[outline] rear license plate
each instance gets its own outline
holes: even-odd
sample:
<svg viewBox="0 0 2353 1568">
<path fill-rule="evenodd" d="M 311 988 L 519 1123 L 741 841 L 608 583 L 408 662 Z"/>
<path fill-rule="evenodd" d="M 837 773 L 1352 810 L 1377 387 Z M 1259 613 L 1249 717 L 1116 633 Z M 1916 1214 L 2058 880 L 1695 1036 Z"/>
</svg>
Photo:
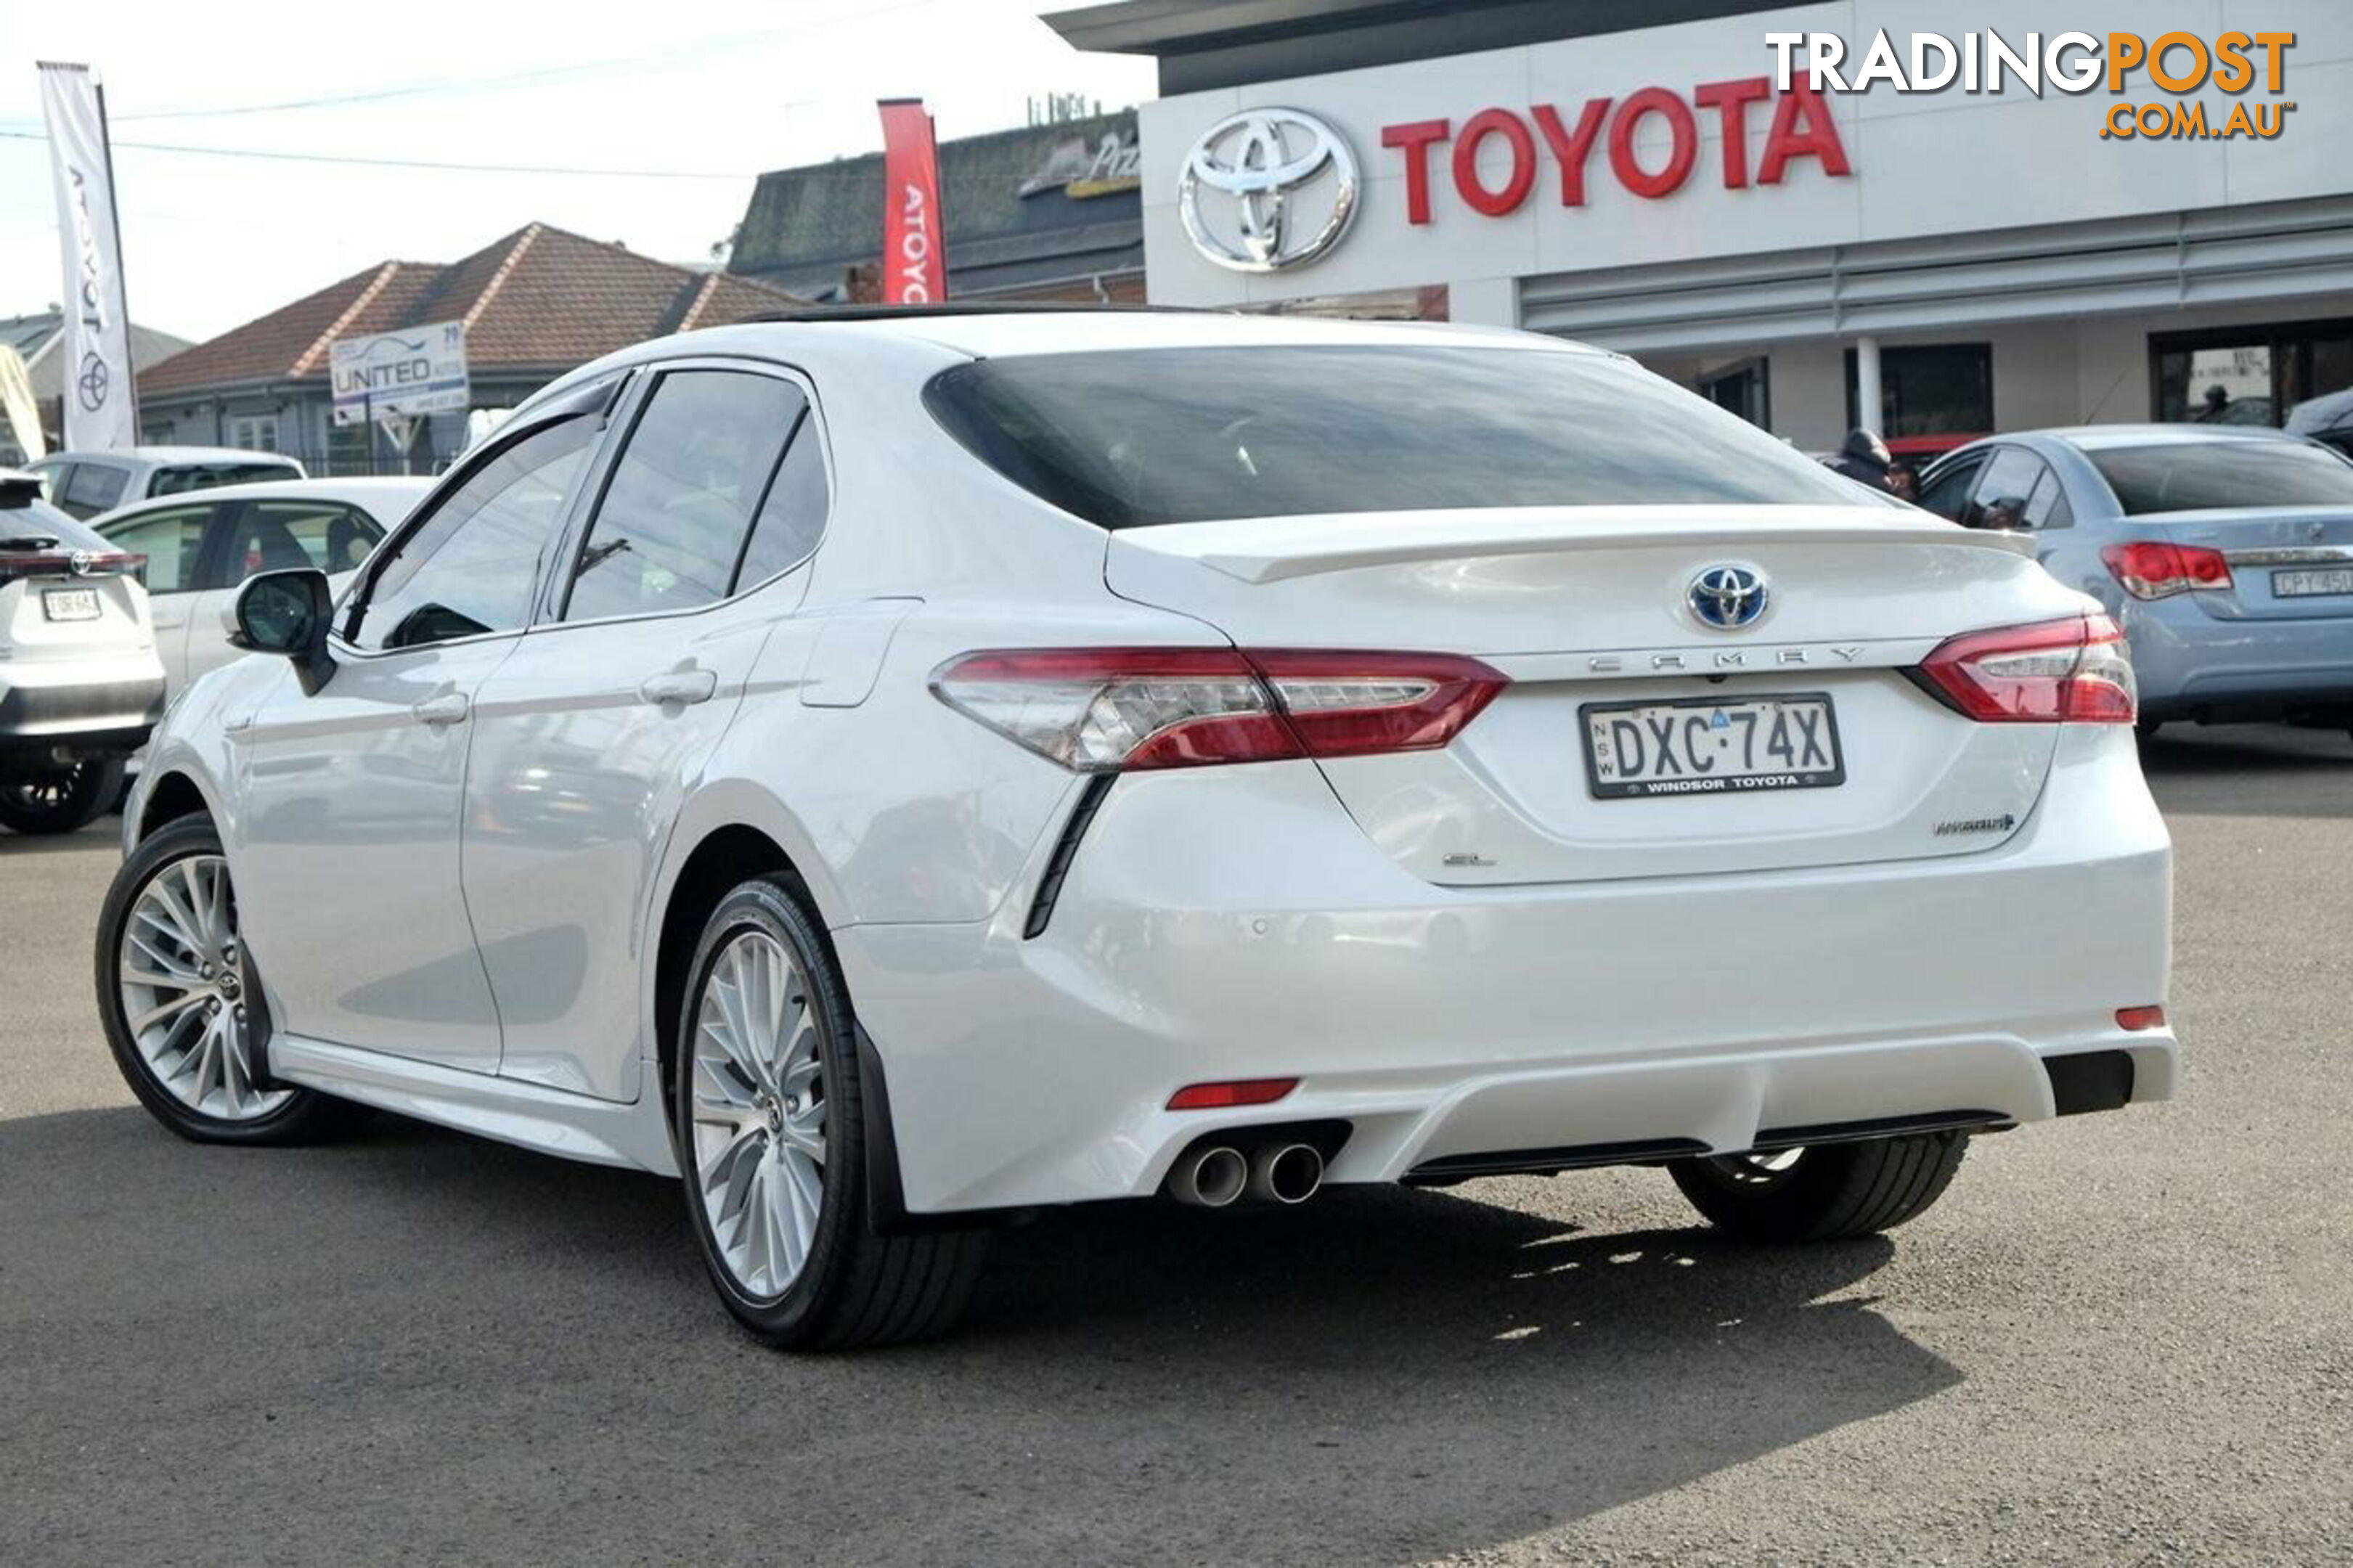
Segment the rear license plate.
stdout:
<svg viewBox="0 0 2353 1568">
<path fill-rule="evenodd" d="M 100 612 L 98 592 L 93 589 L 47 590 L 42 595 L 43 611 L 47 619 L 55 622 L 92 620 L 100 617 Z"/>
<path fill-rule="evenodd" d="M 2300 570 L 2274 571 L 2272 575 L 2273 593 L 2278 597 L 2353 595 L 2353 567 Z"/>
<path fill-rule="evenodd" d="M 1837 786 L 1846 780 L 1831 699 L 1827 694 L 1803 693 L 1735 700 L 1694 699 L 1666 702 L 1582 705 L 1580 711 L 1588 784 L 1596 798 L 1750 792 Z"/>
</svg>

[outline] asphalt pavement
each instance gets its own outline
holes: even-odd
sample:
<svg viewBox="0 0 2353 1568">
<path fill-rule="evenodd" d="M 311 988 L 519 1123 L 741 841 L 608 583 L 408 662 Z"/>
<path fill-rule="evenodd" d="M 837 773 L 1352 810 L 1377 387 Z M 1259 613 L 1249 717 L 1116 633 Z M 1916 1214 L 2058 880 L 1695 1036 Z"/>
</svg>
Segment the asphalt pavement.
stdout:
<svg viewBox="0 0 2353 1568">
<path fill-rule="evenodd" d="M 90 998 L 90 931 L 118 852 L 112 818 L 64 841 L 0 837 L 0 1563 L 766 1560 L 790 1562 L 2348 1562 L 2353 1544 L 2353 740 L 2253 727 L 2160 739 L 2147 758 L 2179 844 L 2174 1016 L 2189 1057 L 2179 1100 L 1979 1140 L 1943 1203 L 1890 1237 L 1796 1251 L 1740 1251 L 1715 1241 L 1655 1171 L 1490 1181 L 1437 1193 L 1336 1191 L 1295 1213 L 1232 1216 L 1136 1204 L 1053 1215 L 1001 1237 L 971 1323 L 944 1343 L 839 1358 L 786 1358 L 735 1333 L 704 1284 L 670 1184 L 552 1160 L 385 1118 L 356 1143 L 294 1152 L 202 1149 L 167 1136 L 135 1108 L 106 1056 Z"/>
</svg>

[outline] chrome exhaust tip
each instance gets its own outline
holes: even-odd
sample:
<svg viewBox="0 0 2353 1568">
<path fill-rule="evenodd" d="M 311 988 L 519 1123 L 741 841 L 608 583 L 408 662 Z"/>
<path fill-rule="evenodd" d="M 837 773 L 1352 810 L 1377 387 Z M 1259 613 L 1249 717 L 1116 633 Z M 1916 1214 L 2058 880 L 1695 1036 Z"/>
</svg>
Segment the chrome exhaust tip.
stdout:
<svg viewBox="0 0 2353 1568">
<path fill-rule="evenodd" d="M 1176 1201 L 1198 1206 L 1223 1209 L 1241 1197 L 1250 1180 L 1250 1163 L 1237 1148 L 1221 1144 L 1202 1144 L 1182 1153 L 1166 1179 L 1166 1190 Z"/>
<path fill-rule="evenodd" d="M 1254 1199 L 1288 1205 L 1303 1203 L 1315 1194 L 1324 1182 L 1324 1160 L 1317 1149 L 1305 1143 L 1269 1144 L 1258 1148 L 1250 1161 L 1249 1192 Z"/>
</svg>

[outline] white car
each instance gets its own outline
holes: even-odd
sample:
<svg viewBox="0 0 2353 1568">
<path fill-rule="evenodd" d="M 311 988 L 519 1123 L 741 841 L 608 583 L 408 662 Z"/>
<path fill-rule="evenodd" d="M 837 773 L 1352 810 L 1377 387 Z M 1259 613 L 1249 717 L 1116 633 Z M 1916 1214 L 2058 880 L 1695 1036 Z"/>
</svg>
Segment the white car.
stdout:
<svg viewBox="0 0 2353 1568">
<path fill-rule="evenodd" d="M 2169 841 L 2137 768 L 2131 675 L 2114 626 L 2010 541 L 1881 501 L 1621 357 L 1510 332 L 1195 314 L 938 310 L 729 327 L 641 345 L 567 374 L 448 475 L 333 610 L 315 573 L 257 576 L 238 606 L 251 658 L 197 681 L 158 730 L 97 938 L 105 1028 L 132 1088 L 175 1131 L 241 1143 L 323 1136 L 371 1104 L 568 1157 L 682 1174 L 691 1224 L 726 1307 L 776 1343 L 859 1344 L 936 1331 L 965 1298 L 988 1221 L 1039 1206 L 1159 1194 L 1208 1205 L 1301 1202 L 1321 1187 L 1662 1163 L 1705 1215 L 1744 1237 L 1817 1238 L 1894 1226 L 1939 1195 L 1973 1133 L 2170 1095 L 2177 1047 L 2167 1024 Z"/>
<path fill-rule="evenodd" d="M 95 819 L 121 796 L 124 759 L 144 742 L 164 702 L 164 678 L 153 638 L 140 558 L 121 552 L 40 499 L 38 480 L 27 473 L 0 469 L 0 825 L 23 835 L 72 832 Z"/>
<path fill-rule="evenodd" d="M 367 555 L 433 487 L 429 478 L 383 477 L 284 480 L 237 485 L 124 508 L 96 519 L 91 527 L 115 548 L 143 555 L 155 637 L 171 692 L 177 693 L 190 679 L 240 655 L 229 640 L 235 630 L 235 600 L 244 581 L 260 572 L 314 566 L 327 574 L 332 592 L 341 593 Z"/>
<path fill-rule="evenodd" d="M 152 446 L 99 451 L 62 451 L 25 464 L 26 470 L 40 477 L 49 501 L 76 519 L 86 520 L 151 497 L 185 494 L 234 484 L 306 478 L 301 462 L 278 454 L 227 447 Z"/>
</svg>

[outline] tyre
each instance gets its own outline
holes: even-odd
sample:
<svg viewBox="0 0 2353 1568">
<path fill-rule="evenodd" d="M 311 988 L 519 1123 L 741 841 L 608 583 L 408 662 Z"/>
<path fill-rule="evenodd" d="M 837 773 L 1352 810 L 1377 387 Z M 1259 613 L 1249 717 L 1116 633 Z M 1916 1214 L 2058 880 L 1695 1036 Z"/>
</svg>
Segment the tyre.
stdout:
<svg viewBox="0 0 2353 1568">
<path fill-rule="evenodd" d="M 118 1068 L 141 1103 L 164 1126 L 191 1141 L 277 1145 L 313 1142 L 347 1131 L 368 1118 L 364 1108 L 307 1089 L 264 1081 L 255 1069 L 271 1032 L 271 1021 L 252 958 L 239 941 L 235 891 L 227 858 L 211 822 L 201 816 L 179 820 L 143 842 L 119 868 L 101 909 L 95 950 L 95 984 L 100 1017 Z"/>
<path fill-rule="evenodd" d="M 0 824 L 26 835 L 71 833 L 90 824 L 115 805 L 123 793 L 124 766 L 121 760 L 87 759 L 52 772 L 10 778 L 0 784 Z"/>
<path fill-rule="evenodd" d="M 1742 1240 L 1773 1243 L 1818 1241 L 1870 1235 L 1899 1226 L 1929 1207 L 1947 1189 L 1966 1152 L 1967 1137 L 1960 1131 L 1941 1131 L 1776 1152 L 1673 1162 L 1669 1170 L 1684 1196 L 1714 1225 Z"/>
<path fill-rule="evenodd" d="M 873 1230 L 854 1017 L 831 949 L 790 883 L 764 878 L 737 887 L 711 916 L 694 957 L 672 1064 L 673 1132 L 691 1223 L 714 1285 L 732 1314 L 753 1333 L 783 1349 L 832 1349 L 903 1342 L 938 1334 L 955 1322 L 969 1299 L 987 1239 L 980 1229 L 884 1237 Z"/>
</svg>

